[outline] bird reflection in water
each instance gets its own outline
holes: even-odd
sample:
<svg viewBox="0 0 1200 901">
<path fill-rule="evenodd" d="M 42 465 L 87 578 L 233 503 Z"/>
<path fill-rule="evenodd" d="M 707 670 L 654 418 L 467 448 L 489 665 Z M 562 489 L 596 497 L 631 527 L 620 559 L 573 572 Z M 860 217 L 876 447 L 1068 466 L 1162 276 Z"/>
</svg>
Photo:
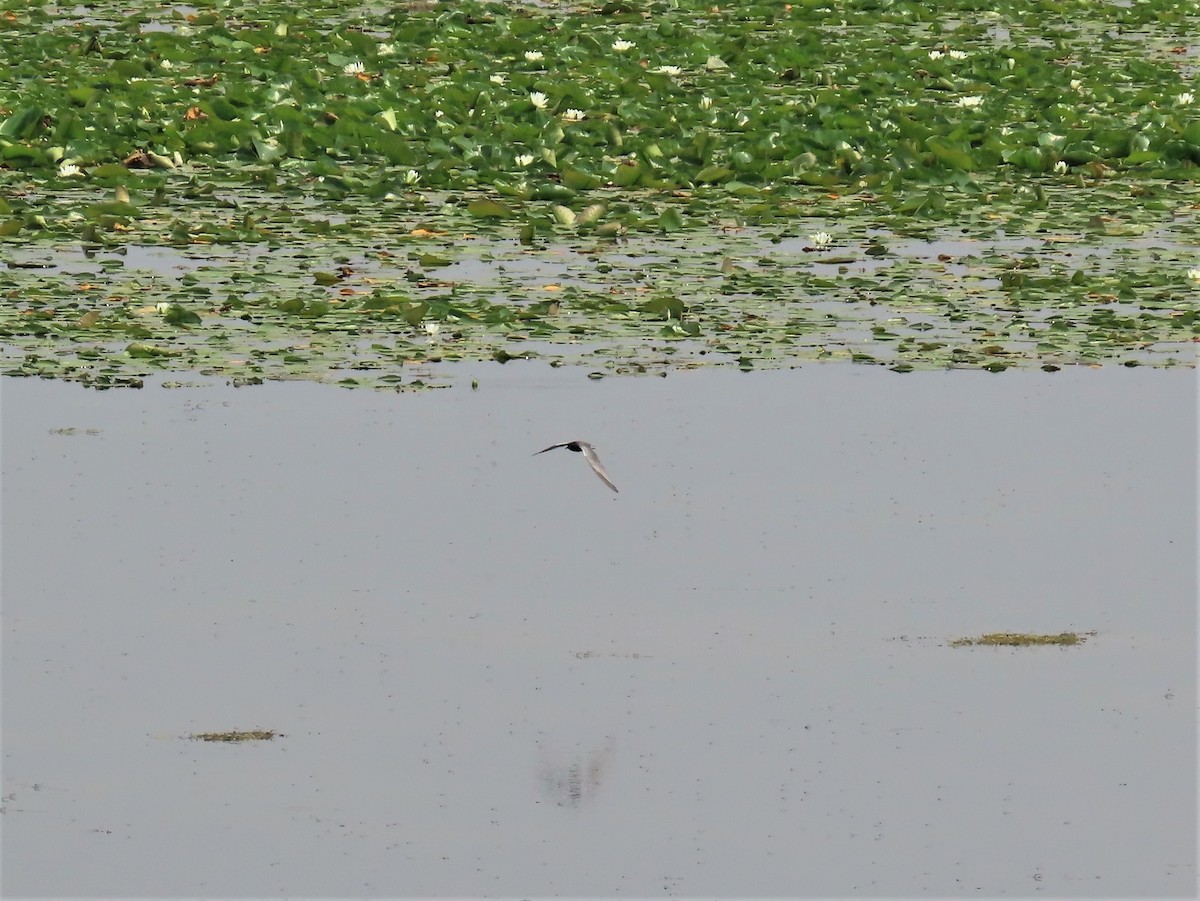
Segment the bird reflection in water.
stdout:
<svg viewBox="0 0 1200 901">
<path fill-rule="evenodd" d="M 610 736 L 597 748 L 589 752 L 576 752 L 570 759 L 554 761 L 545 758 L 541 765 L 539 775 L 544 794 L 560 806 L 576 808 L 595 797 L 615 752 L 614 738 Z"/>
</svg>

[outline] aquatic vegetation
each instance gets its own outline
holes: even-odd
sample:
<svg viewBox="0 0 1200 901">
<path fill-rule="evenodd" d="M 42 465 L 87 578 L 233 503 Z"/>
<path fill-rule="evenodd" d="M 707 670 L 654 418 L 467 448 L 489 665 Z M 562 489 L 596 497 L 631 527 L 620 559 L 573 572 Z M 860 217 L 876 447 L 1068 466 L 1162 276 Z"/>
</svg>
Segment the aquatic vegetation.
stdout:
<svg viewBox="0 0 1200 901">
<path fill-rule="evenodd" d="M 443 383 L 454 360 L 542 360 L 617 375 L 723 363 L 746 369 L 834 359 L 909 369 L 1195 364 L 1197 292 L 1189 273 L 1200 238 L 1200 112 L 1194 102 L 1194 3 L 1160 0 L 1126 6 L 1071 3 L 1046 16 L 1041 5 L 800 4 L 614 3 L 575 11 L 495 3 L 345 5 L 326 0 L 135 11 L 101 0 L 82 19 L 54 4 L 26 0 L 7 15 L 11 63 L 0 79 L 0 236 L 9 268 L 0 289 L 0 371 L 123 385 L 160 371 L 220 373 L 242 383 L 291 377 L 404 389 Z"/>
<path fill-rule="evenodd" d="M 189 735 L 189 739 L 211 742 L 221 742 L 230 743 L 252 741 L 262 741 L 271 740 L 280 734 L 270 730 L 252 730 L 250 731 L 240 731 L 197 733 Z"/>
<path fill-rule="evenodd" d="M 988 633 L 975 638 L 963 638 L 951 641 L 948 645 L 956 647 L 983 645 L 1016 647 L 1035 646 L 1072 646 L 1084 643 L 1088 637 L 1095 636 L 1095 631 L 1083 633 L 1067 632 L 1056 634 L 1009 633 Z"/>
</svg>

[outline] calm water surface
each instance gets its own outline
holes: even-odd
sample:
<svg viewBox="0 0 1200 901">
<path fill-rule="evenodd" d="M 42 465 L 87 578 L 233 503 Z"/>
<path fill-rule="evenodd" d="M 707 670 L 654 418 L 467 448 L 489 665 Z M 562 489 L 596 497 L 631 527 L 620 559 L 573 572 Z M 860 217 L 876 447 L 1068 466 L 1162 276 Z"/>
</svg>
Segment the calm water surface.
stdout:
<svg viewBox="0 0 1200 901">
<path fill-rule="evenodd" d="M 627 896 L 1192 896 L 1196 889 L 1196 384 L 1194 371 L 1104 370 L 902 375 L 834 364 L 773 373 L 688 372 L 661 379 L 586 380 L 581 372 L 514 364 L 474 369 L 482 384 L 419 395 L 362 393 L 305 384 L 97 392 L 59 383 L 9 379 L 0 383 L 3 435 L 3 893 L 9 897 L 548 895 Z M 951 649 L 950 639 L 993 631 L 1096 631 L 1075 649 Z M 610 493 L 576 453 L 530 454 L 575 437 L 595 443 L 621 494 Z M 283 732 L 272 742 L 233 746 L 187 740 L 189 733 L 254 728 Z"/>
</svg>

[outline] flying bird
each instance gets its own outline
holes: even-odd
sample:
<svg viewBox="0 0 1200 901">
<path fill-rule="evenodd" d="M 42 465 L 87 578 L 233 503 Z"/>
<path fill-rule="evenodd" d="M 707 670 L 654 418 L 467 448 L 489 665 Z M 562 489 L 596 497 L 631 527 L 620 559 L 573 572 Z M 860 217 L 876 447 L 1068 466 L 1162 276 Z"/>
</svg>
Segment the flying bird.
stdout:
<svg viewBox="0 0 1200 901">
<path fill-rule="evenodd" d="M 574 452 L 581 452 L 597 476 L 610 488 L 615 492 L 619 491 L 600 461 L 593 446 L 589 442 L 575 440 L 573 441 L 552 445 L 532 455 L 537 455 L 558 448 L 566 448 Z"/>
</svg>

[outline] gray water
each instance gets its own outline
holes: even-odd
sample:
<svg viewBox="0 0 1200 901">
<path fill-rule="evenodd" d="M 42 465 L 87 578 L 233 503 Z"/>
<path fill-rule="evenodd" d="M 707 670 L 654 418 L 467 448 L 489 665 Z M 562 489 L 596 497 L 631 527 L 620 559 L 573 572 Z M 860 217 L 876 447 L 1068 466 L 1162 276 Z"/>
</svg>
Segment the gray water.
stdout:
<svg viewBox="0 0 1200 901">
<path fill-rule="evenodd" d="M 474 368 L 481 387 L 399 395 L 299 384 L 97 392 L 55 382 L 9 379 L 2 382 L 3 886 L 4 896 L 117 896 L 712 895 L 825 897 L 854 895 L 1191 896 L 1196 892 L 1196 372 L 1108 369 L 1041 372 L 896 374 L 836 364 L 775 373 L 688 372 L 665 378 L 587 380 L 580 371 L 515 364 Z M 951 648 L 948 641 L 994 631 L 1054 632 L 1097 632 L 1077 648 Z M 594 442 L 621 493 L 609 492 L 577 454 L 531 452 L 576 437 Z M 283 733 L 270 742 L 225 746 L 188 739 L 191 733 L 256 728 Z"/>
</svg>

